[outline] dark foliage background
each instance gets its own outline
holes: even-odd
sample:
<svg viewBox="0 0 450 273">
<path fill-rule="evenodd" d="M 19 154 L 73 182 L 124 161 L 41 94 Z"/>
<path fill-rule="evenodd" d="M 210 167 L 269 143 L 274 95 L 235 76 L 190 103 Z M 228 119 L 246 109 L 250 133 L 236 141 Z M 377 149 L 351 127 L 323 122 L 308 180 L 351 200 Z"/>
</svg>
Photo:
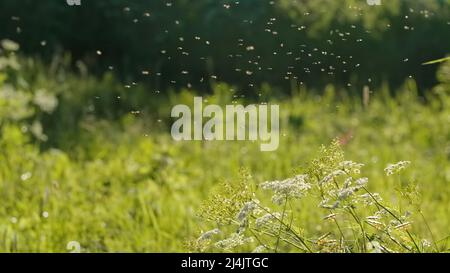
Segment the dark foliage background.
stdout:
<svg viewBox="0 0 450 273">
<path fill-rule="evenodd" d="M 441 57 L 447 53 L 450 44 L 449 1 L 427 0 L 410 1 L 402 0 L 383 1 L 381 6 L 370 6 L 363 0 L 353 1 L 317 0 L 313 1 L 289 0 L 268 1 L 264 0 L 220 1 L 216 0 L 134 1 L 82 1 L 81 6 L 68 6 L 66 1 L 2 0 L 0 4 L 0 36 L 9 38 L 19 42 L 25 53 L 42 56 L 49 61 L 56 52 L 69 51 L 73 61 L 83 60 L 92 72 L 101 73 L 111 65 L 123 80 L 144 80 L 156 89 L 164 89 L 169 86 L 180 87 L 190 84 L 201 91 L 209 90 L 210 79 L 224 81 L 241 86 L 244 94 L 253 94 L 263 81 L 282 88 L 286 93 L 292 84 L 306 83 L 310 87 L 321 87 L 329 83 L 344 87 L 351 83 L 353 89 L 358 90 L 365 84 L 379 85 L 385 81 L 395 87 L 402 83 L 405 78 L 412 76 L 417 80 L 420 87 L 430 87 L 434 82 L 435 67 L 424 67 L 419 65 L 425 61 Z M 142 75 L 141 70 L 149 70 L 149 75 Z M 255 49 L 250 51 L 245 49 L 250 46 Z M 101 57 L 96 54 L 97 50 L 102 52 Z"/>
</svg>

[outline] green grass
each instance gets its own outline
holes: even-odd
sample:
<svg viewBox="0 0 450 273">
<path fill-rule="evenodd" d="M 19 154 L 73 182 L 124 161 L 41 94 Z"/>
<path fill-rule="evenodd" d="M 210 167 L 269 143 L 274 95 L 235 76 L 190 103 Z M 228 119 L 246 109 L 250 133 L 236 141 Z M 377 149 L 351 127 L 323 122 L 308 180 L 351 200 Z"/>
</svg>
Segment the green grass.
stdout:
<svg viewBox="0 0 450 273">
<path fill-rule="evenodd" d="M 407 160 L 412 162 L 403 175 L 419 187 L 421 207 L 436 240 L 440 240 L 441 251 L 449 248 L 445 238 L 449 235 L 450 171 L 450 100 L 448 84 L 444 83 L 434 91 L 428 91 L 425 99 L 418 96 L 413 81 L 408 81 L 393 97 L 386 88 L 372 92 L 370 100 L 363 103 L 359 96 L 350 96 L 344 91 L 329 87 L 319 97 L 304 89 L 294 90 L 292 96 L 271 101 L 280 104 L 282 130 L 279 148 L 276 152 L 260 152 L 258 143 L 244 142 L 175 142 L 171 139 L 169 109 L 177 101 L 190 101 L 194 94 L 188 92 L 157 99 L 158 111 L 151 107 L 139 115 L 124 111 L 112 117 L 105 111 L 95 112 L 84 111 L 94 95 L 124 93 L 124 100 L 134 99 L 130 91 L 108 79 L 99 80 L 83 76 L 67 74 L 63 83 L 43 72 L 34 74 L 26 70 L 8 67 L 0 69 L 0 161 L 0 252 L 67 252 L 66 246 L 71 241 L 79 241 L 83 252 L 161 252 L 186 251 L 185 243 L 203 231 L 213 228 L 214 224 L 206 223 L 197 215 L 203 202 L 211 196 L 213 190 L 219 182 L 238 179 L 242 166 L 249 170 L 255 183 L 290 177 L 315 157 L 319 146 L 330 143 L 335 137 L 340 138 L 347 159 L 365 163 L 363 173 L 370 179 L 369 190 L 381 193 L 386 202 L 398 205 L 398 191 L 400 182 L 384 175 L 383 169 L 390 163 Z M 302 202 L 302 209 L 294 215 L 309 237 L 321 236 L 317 221 L 327 214 L 314 203 Z M 38 88 L 45 88 L 59 99 L 58 107 L 51 113 L 46 113 L 34 98 Z M 421 219 L 413 219 L 411 232 L 432 241 L 430 233 Z M 231 99 L 223 95 L 223 85 L 209 98 L 210 102 L 226 103 Z M 113 113 L 115 108 L 100 99 L 101 106 Z M 43 123 L 43 133 L 37 128 Z"/>
</svg>

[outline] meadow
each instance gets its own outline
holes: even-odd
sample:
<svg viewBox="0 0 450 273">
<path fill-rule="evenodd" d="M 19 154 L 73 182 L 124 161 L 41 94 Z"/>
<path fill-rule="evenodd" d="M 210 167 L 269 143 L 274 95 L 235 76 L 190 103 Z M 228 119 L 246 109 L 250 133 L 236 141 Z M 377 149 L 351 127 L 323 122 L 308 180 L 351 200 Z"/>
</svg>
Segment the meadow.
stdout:
<svg viewBox="0 0 450 273">
<path fill-rule="evenodd" d="M 449 250 L 450 154 L 450 64 L 442 62 L 437 76 L 440 84 L 428 90 L 419 90 L 413 79 L 409 79 L 397 90 L 390 90 L 387 85 L 375 90 L 362 90 L 360 95 L 350 95 L 345 89 L 329 85 L 314 93 L 305 86 L 293 86 L 288 96 L 261 96 L 260 101 L 280 104 L 281 134 L 279 148 L 273 152 L 261 152 L 257 142 L 244 141 L 174 141 L 170 134 L 170 107 L 178 103 L 191 103 L 197 91 L 186 89 L 176 93 L 170 91 L 143 96 L 144 85 L 125 86 L 108 73 L 96 78 L 84 72 L 81 65 L 77 73 L 65 68 L 60 59 L 48 67 L 35 59 L 14 54 L 16 44 L 4 41 L 5 52 L 0 59 L 0 252 L 69 252 L 74 241 L 79 243 L 82 252 L 170 252 L 193 251 L 253 251 L 261 243 L 236 237 L 224 248 L 217 248 L 222 244 L 200 245 L 200 237 L 212 235 L 222 239 L 241 226 L 225 221 L 237 215 L 254 196 L 248 189 L 253 189 L 266 210 L 281 212 L 283 220 L 271 230 L 279 233 L 264 239 L 275 247 L 258 250 L 267 251 L 308 251 L 282 234 L 284 223 L 306 240 L 314 252 L 365 252 L 388 251 L 429 252 Z M 326 175 L 344 159 L 363 164 L 357 168 L 368 179 L 367 190 L 381 194 L 384 206 L 407 218 L 407 224 L 393 231 L 399 242 L 384 243 L 381 233 L 366 221 L 352 222 L 343 216 L 330 216 L 330 210 L 319 206 L 312 195 L 287 197 L 284 207 L 271 202 L 271 193 L 260 189 L 264 181 L 283 180 L 304 173 Z M 249 98 L 234 96 L 233 86 L 214 81 L 211 85 L 212 93 L 202 95 L 211 103 L 222 105 L 239 102 L 245 103 L 256 102 Z M 410 161 L 409 165 L 398 174 L 387 176 L 384 168 L 399 161 Z M 335 229 L 330 231 L 326 217 L 340 220 L 344 229 L 340 236 Z M 234 200 L 234 196 L 242 196 L 231 207 L 214 205 L 214 200 Z M 366 217 L 370 211 L 359 204 L 345 207 L 354 209 Z M 147 109 L 136 109 L 134 105 L 147 104 Z M 224 195 L 223 184 L 233 196 Z M 271 88 L 266 85 L 263 89 L 270 94 Z M 224 231 L 215 235 L 216 227 Z M 362 225 L 362 239 L 358 234 Z"/>
</svg>

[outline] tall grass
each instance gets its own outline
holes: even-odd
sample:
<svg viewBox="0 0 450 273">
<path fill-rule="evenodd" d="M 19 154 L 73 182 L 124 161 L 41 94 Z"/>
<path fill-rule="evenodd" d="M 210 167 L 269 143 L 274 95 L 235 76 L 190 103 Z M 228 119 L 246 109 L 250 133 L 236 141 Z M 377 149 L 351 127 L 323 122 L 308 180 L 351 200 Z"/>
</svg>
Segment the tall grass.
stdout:
<svg viewBox="0 0 450 273">
<path fill-rule="evenodd" d="M 441 69 L 439 76 L 442 83 L 424 97 L 419 97 L 413 81 L 409 81 L 393 96 L 387 88 L 371 91 L 364 102 L 330 86 L 319 97 L 305 88 L 292 90 L 292 97 L 279 99 L 282 129 L 279 149 L 272 153 L 261 153 L 257 142 L 174 142 L 169 135 L 170 106 L 181 101 L 192 101 L 193 92 L 186 90 L 176 95 L 148 94 L 144 87 L 126 88 L 107 75 L 100 80 L 81 74 L 73 74 L 58 66 L 48 69 L 33 60 L 25 60 L 10 52 L 0 59 L 0 212 L 0 252 L 67 251 L 68 242 L 79 241 L 82 252 L 135 251 L 186 251 L 185 241 L 194 238 L 189 246 L 194 247 L 202 230 L 221 229 L 221 234 L 209 233 L 228 251 L 313 251 L 409 251 L 416 252 L 448 250 L 447 236 L 450 219 L 448 214 L 450 170 L 449 157 L 449 106 L 448 69 Z M 205 222 L 197 216 L 203 202 L 213 195 L 211 189 L 227 181 L 242 181 L 241 168 L 247 168 L 243 179 L 249 181 L 248 188 L 230 186 L 227 191 L 240 194 L 227 215 L 231 223 L 213 217 L 212 210 L 203 210 L 212 222 Z M 360 174 L 346 173 L 320 188 L 320 181 L 345 160 L 328 160 L 329 150 L 316 154 L 317 148 L 337 137 L 347 158 L 365 163 Z M 284 183 L 305 179 L 305 185 L 286 196 L 275 184 L 265 184 L 266 190 L 257 190 L 256 185 L 264 181 L 288 179 Z M 221 83 L 207 100 L 225 104 L 234 99 L 229 86 Z M 359 178 L 367 176 L 369 183 L 334 206 L 349 177 L 353 182 L 346 188 L 355 186 Z M 411 161 L 410 165 L 399 175 L 386 176 L 383 170 L 389 163 Z M 255 230 L 257 220 L 267 214 L 269 229 Z M 141 97 L 148 97 L 149 107 L 143 107 Z M 270 204 L 274 193 L 280 205 Z M 334 144 L 331 155 L 341 153 Z M 256 209 L 250 200 L 259 199 Z M 307 174 L 309 179 L 295 176 L 300 174 Z M 365 199 L 359 197 L 366 193 L 372 193 Z M 218 189 L 218 194 L 224 195 L 226 191 Z M 247 233 L 236 233 L 241 227 Z"/>
<path fill-rule="evenodd" d="M 217 224 L 216 228 L 201 234 L 199 238 L 188 242 L 188 246 L 195 251 L 221 250 L 230 251 L 246 245 L 256 245 L 254 252 L 284 252 L 288 251 L 305 252 L 373 252 L 377 253 L 408 252 L 438 252 L 446 250 L 446 245 L 436 241 L 433 233 L 422 211 L 419 195 L 414 184 L 409 182 L 405 185 L 395 185 L 396 181 L 401 184 L 399 178 L 392 179 L 393 187 L 398 187 L 399 198 L 394 205 L 383 199 L 381 195 L 368 189 L 369 179 L 361 174 L 364 164 L 345 160 L 339 141 L 335 140 L 329 147 L 322 147 L 317 158 L 311 161 L 302 173 L 281 181 L 271 181 L 260 183 L 255 190 L 249 181 L 250 175 L 244 171 L 242 181 L 237 184 L 226 184 L 203 205 L 199 216 Z M 314 230 L 307 230 L 297 216 L 302 210 L 313 209 L 324 215 L 319 218 L 312 216 L 309 221 L 317 221 Z M 411 232 L 413 213 L 420 214 L 422 222 L 413 224 L 426 226 L 433 241 L 428 241 Z M 410 161 L 401 161 L 394 164 L 389 164 L 384 170 L 387 177 L 398 175 L 409 165 Z M 266 205 L 264 194 L 259 192 L 269 189 L 273 205 Z M 225 238 L 217 239 L 223 230 L 232 234 L 225 234 Z M 317 207 L 305 206 L 305 203 L 313 203 Z M 311 215 L 317 215 L 316 211 L 305 211 Z"/>
</svg>

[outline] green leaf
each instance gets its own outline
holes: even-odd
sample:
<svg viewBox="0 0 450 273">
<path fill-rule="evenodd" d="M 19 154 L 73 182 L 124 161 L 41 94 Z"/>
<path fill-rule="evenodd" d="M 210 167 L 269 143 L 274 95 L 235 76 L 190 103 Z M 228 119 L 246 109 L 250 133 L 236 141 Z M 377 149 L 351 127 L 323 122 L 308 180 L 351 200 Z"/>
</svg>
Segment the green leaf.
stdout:
<svg viewBox="0 0 450 273">
<path fill-rule="evenodd" d="M 450 60 L 450 57 L 447 57 L 439 59 L 426 62 L 421 65 L 429 65 L 443 62 L 448 61 Z"/>
</svg>

